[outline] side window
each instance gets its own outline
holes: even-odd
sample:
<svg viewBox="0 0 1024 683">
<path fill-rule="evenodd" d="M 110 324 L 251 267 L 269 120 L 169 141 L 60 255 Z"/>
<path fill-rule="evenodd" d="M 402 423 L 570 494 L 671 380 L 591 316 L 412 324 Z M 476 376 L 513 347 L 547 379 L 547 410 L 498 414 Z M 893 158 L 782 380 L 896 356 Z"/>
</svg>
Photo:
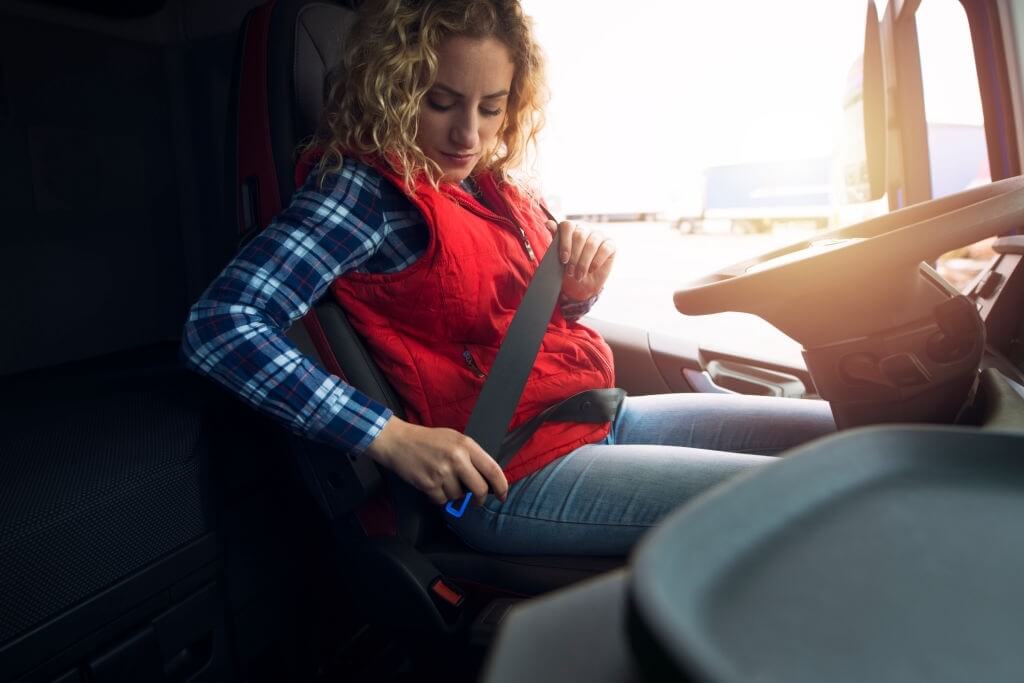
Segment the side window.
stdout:
<svg viewBox="0 0 1024 683">
<path fill-rule="evenodd" d="M 970 33 L 965 11 L 958 0 L 923 0 L 915 14 L 919 47 L 928 141 L 932 196 L 937 198 L 991 182 L 985 137 L 981 99 Z M 994 256 L 990 247 L 991 239 L 942 255 L 938 262 L 938 271 L 954 286 L 964 290 Z"/>
</svg>

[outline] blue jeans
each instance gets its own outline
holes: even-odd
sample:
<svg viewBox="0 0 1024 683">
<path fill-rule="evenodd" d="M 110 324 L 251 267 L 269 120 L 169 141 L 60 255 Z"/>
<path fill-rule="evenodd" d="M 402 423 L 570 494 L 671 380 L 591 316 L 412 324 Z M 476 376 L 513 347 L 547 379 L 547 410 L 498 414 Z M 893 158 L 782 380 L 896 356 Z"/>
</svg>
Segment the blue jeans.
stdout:
<svg viewBox="0 0 1024 683">
<path fill-rule="evenodd" d="M 829 405 L 823 401 L 717 394 L 668 394 L 626 398 L 606 440 L 579 448 L 512 485 L 505 504 L 490 495 L 482 507 L 471 506 L 460 520 L 448 520 L 451 527 L 468 545 L 482 551 L 503 554 L 624 555 L 642 534 L 676 507 L 736 473 L 774 461 L 772 455 L 836 430 Z"/>
</svg>

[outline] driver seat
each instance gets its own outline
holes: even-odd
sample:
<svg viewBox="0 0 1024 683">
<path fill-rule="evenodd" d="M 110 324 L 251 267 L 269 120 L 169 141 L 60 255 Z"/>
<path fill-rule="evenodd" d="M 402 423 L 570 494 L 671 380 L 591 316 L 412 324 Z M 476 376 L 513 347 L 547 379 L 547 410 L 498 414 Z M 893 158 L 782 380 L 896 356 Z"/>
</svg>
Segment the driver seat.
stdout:
<svg viewBox="0 0 1024 683">
<path fill-rule="evenodd" d="M 371 616 L 391 627 L 452 633 L 465 624 L 472 611 L 462 605 L 480 606 L 492 597 L 536 595 L 623 565 L 623 557 L 537 557 L 485 555 L 464 546 L 442 522 L 440 511 L 423 496 L 389 472 L 377 468 L 370 458 L 348 458 L 333 448 L 294 438 L 293 444 L 299 468 L 310 491 L 334 525 L 346 566 L 354 567 L 358 588 Z M 237 92 L 237 150 L 230 150 L 228 168 L 237 168 L 239 236 L 243 243 L 269 223 L 292 195 L 296 150 L 314 131 L 324 102 L 325 78 L 341 53 L 342 40 L 354 21 L 354 11 L 345 5 L 313 0 L 273 0 L 251 11 L 242 29 Z M 403 416 L 401 403 L 340 308 L 328 295 L 289 331 L 289 338 L 326 369 Z"/>
</svg>

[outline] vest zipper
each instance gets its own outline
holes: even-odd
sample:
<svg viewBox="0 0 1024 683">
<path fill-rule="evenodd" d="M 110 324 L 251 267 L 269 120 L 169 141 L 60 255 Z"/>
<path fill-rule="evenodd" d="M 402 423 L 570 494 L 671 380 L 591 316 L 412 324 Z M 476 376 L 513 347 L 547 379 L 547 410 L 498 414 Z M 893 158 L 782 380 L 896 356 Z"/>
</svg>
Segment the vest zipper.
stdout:
<svg viewBox="0 0 1024 683">
<path fill-rule="evenodd" d="M 486 374 L 482 371 L 476 362 L 468 346 L 464 346 L 464 348 L 462 356 L 468 368 L 475 373 L 478 378 L 485 378 Z"/>
<path fill-rule="evenodd" d="M 531 244 L 525 231 L 518 223 L 513 220 L 509 221 L 518 229 L 524 249 L 530 261 L 537 264 L 537 259 Z M 499 193 L 500 198 L 504 204 L 509 215 L 512 216 L 513 214 L 511 207 L 507 199 L 504 195 Z"/>
<path fill-rule="evenodd" d="M 525 232 L 522 227 L 516 226 L 518 228 L 521 235 L 523 245 L 528 257 L 530 261 L 536 263 L 537 261 L 536 257 L 528 238 Z"/>
<path fill-rule="evenodd" d="M 457 203 L 481 217 L 490 220 L 494 220 L 518 232 L 521 244 L 529 260 L 533 263 L 538 263 L 534 250 L 525 231 L 517 222 L 499 215 L 492 211 L 482 212 L 474 205 L 463 201 L 458 197 L 454 195 L 450 195 Z M 513 214 L 506 198 L 499 194 L 507 210 L 510 214 Z"/>
</svg>

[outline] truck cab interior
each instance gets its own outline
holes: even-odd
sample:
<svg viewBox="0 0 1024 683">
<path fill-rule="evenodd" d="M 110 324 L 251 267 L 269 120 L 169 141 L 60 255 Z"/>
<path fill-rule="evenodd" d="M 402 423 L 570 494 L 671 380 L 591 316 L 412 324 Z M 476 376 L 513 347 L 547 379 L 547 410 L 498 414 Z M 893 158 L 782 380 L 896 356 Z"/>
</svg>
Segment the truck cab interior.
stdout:
<svg viewBox="0 0 1024 683">
<path fill-rule="evenodd" d="M 0 681 L 294 681 L 431 679 L 484 680 L 723 680 L 1009 678 L 1024 665 L 1012 640 L 1023 594 L 1015 584 L 1024 468 L 1014 459 L 1024 445 L 1024 316 L 1021 62 L 1024 15 L 1010 0 L 963 0 L 974 49 L 992 182 L 944 197 L 933 196 L 915 17 L 922 0 L 867 2 L 860 107 L 870 199 L 888 204 L 885 215 L 847 225 L 689 282 L 681 275 L 673 305 L 686 316 L 738 311 L 762 317 L 803 347 L 797 357 L 590 318 L 614 350 L 618 383 L 632 394 L 726 390 L 829 401 L 842 431 L 681 508 L 626 558 L 504 557 L 480 554 L 457 542 L 425 499 L 373 463 L 297 439 L 180 365 L 179 346 L 185 312 L 245 240 L 268 223 L 292 193 L 296 147 L 314 128 L 326 75 L 352 25 L 353 3 L 303 0 L 152 0 L 124 5 L 79 0 L 1 1 L 0 92 L 5 255 L 0 288 L 6 324 L 0 367 Z M 288 336 L 326 368 L 399 411 L 401 407 L 338 306 L 321 302 Z M 963 289 L 952 288 L 932 268 L 941 253 L 990 237 L 996 257 Z"/>
</svg>

